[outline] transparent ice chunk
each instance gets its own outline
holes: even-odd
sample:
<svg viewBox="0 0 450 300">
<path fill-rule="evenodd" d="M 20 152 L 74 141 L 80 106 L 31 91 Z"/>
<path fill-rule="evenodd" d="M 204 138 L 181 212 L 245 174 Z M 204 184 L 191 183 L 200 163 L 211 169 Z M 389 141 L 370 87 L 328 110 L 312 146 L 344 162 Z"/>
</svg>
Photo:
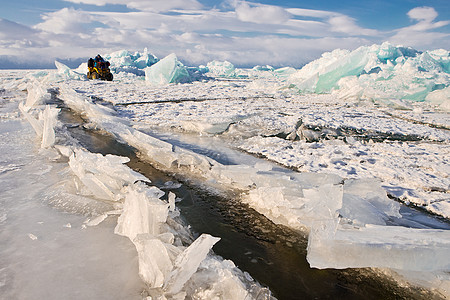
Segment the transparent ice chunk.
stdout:
<svg viewBox="0 0 450 300">
<path fill-rule="evenodd" d="M 190 80 L 189 74 L 185 66 L 179 61 L 173 52 L 150 67 L 145 69 L 145 80 L 150 83 L 160 85 L 158 84 L 178 83 L 182 83 L 189 82 Z"/>
<path fill-rule="evenodd" d="M 200 264 L 206 257 L 212 246 L 221 239 L 207 234 L 203 234 L 198 238 L 185 250 L 177 258 L 174 263 L 174 268 L 164 283 L 164 290 L 169 294 L 176 294 L 181 291 L 184 285 L 197 270 Z"/>
</svg>

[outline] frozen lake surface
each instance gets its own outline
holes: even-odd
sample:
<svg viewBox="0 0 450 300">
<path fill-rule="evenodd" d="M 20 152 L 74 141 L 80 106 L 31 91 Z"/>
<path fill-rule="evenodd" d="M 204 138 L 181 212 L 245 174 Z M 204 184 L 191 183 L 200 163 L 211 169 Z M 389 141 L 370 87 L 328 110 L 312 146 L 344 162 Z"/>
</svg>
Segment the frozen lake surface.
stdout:
<svg viewBox="0 0 450 300">
<path fill-rule="evenodd" d="M 448 252 L 450 248 L 449 223 L 449 114 L 426 103 L 412 103 L 409 110 L 361 101 L 345 101 L 330 94 L 304 95 L 282 87 L 283 81 L 272 79 L 213 79 L 184 84 L 153 86 L 138 76 L 119 74 L 114 82 L 77 80 L 60 69 L 60 73 L 1 71 L 1 174 L 2 190 L 0 217 L 2 248 L 1 291 L 13 298 L 28 298 L 34 294 L 48 299 L 60 294 L 70 297 L 140 298 L 152 296 L 209 298 L 213 293 L 224 299 L 270 297 L 263 285 L 274 288 L 275 295 L 284 300 L 303 277 L 287 276 L 300 270 L 287 266 L 298 263 L 317 283 L 306 281 L 298 291 L 306 297 L 376 298 L 371 280 L 385 287 L 380 296 L 390 298 L 389 289 L 407 298 L 421 299 L 447 297 L 450 285 Z M 139 160 L 128 163 L 154 181 L 144 170 L 148 164 L 171 176 L 153 182 L 161 192 L 142 186 L 146 179 L 122 167 L 125 160 L 112 157 L 98 157 L 77 149 L 96 145 L 92 151 L 107 154 L 113 144 L 82 132 L 96 129 L 134 148 Z M 64 109 L 54 96 L 82 115 L 83 119 L 62 120 Z M 201 194 L 190 199 L 186 195 L 185 184 Z M 222 238 L 219 242 L 207 235 L 192 243 L 201 232 Z M 52 109 L 60 108 L 59 121 L 52 121 Z M 278 279 L 265 273 L 264 268 L 278 270 Z M 146 215 L 150 222 L 134 223 L 138 215 Z M 38 134 L 23 120 L 26 113 Z M 165 265 L 151 265 L 156 260 L 167 261 Z M 349 292 L 356 283 L 362 288 L 355 292 Z M 224 258 L 208 252 L 215 242 L 214 251 Z M 115 178 L 117 170 L 128 175 Z M 178 178 L 183 186 L 170 182 Z M 329 282 L 327 289 L 318 283 Z M 388 254 L 393 260 L 383 259 Z"/>
</svg>

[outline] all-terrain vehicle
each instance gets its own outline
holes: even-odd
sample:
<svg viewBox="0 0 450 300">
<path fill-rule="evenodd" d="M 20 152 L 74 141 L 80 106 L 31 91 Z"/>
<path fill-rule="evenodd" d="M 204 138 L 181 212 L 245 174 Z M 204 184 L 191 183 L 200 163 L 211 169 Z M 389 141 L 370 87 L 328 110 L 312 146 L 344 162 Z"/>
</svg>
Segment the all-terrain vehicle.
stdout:
<svg viewBox="0 0 450 300">
<path fill-rule="evenodd" d="M 87 75 L 88 79 L 99 79 L 103 80 L 112 81 L 113 79 L 113 75 L 110 70 L 109 65 L 110 67 L 110 63 L 108 61 L 104 61 L 102 57 L 99 55 L 94 59 L 90 58 L 88 61 L 88 70 Z"/>
</svg>

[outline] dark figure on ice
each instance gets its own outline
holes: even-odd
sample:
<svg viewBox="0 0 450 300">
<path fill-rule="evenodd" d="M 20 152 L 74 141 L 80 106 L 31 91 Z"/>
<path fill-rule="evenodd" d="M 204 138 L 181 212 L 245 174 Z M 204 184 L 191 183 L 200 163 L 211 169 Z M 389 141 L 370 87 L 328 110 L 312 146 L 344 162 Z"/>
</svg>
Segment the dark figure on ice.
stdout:
<svg viewBox="0 0 450 300">
<path fill-rule="evenodd" d="M 91 57 L 88 61 L 88 68 L 89 70 L 87 74 L 88 79 L 100 79 L 110 81 L 114 80 L 113 79 L 113 74 L 111 73 L 109 68 L 110 64 L 107 60 L 106 62 L 99 54 L 93 59 Z"/>
</svg>

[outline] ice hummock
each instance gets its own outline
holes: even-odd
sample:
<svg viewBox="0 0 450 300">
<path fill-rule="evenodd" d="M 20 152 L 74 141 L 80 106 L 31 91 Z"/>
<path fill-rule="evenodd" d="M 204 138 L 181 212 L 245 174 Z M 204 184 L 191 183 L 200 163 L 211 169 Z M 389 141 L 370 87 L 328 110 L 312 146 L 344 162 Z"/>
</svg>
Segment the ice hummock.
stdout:
<svg viewBox="0 0 450 300">
<path fill-rule="evenodd" d="M 227 61 L 221 61 L 213 60 L 215 61 L 208 62 L 206 67 L 209 73 L 212 75 L 220 77 L 234 77 L 236 76 L 235 67 L 231 62 Z"/>
<path fill-rule="evenodd" d="M 190 81 L 190 77 L 188 72 L 185 66 L 179 61 L 173 52 L 153 65 L 145 69 L 145 80 L 152 84 L 157 84 L 180 83 L 185 83 Z"/>
<path fill-rule="evenodd" d="M 323 54 L 321 58 L 308 64 L 289 77 L 288 82 L 294 85 L 301 93 L 329 93 L 334 91 L 337 96 L 343 99 L 355 99 L 370 100 L 389 105 L 393 103 L 393 99 L 408 101 L 430 101 L 445 110 L 448 105 L 448 92 L 440 92 L 450 85 L 449 63 L 450 59 L 450 52 L 442 49 L 422 52 L 413 49 L 400 46 L 396 47 L 387 42 L 380 45 L 363 46 L 353 51 L 338 49 Z"/>
<path fill-rule="evenodd" d="M 104 58 L 110 62 L 110 68 L 112 72 L 119 73 L 121 72 L 132 73 L 143 76 L 143 70 L 146 68 L 151 66 L 159 61 L 157 57 L 151 53 L 149 53 L 146 47 L 143 52 L 136 52 L 132 53 L 126 50 L 121 50 L 108 54 L 106 54 Z"/>
<path fill-rule="evenodd" d="M 408 103 L 426 101 L 445 111 L 449 111 L 450 94 L 449 90 L 450 82 L 450 52 L 443 49 L 421 52 L 409 47 L 395 46 L 386 41 L 380 45 L 363 46 L 351 51 L 343 49 L 337 49 L 331 52 L 323 53 L 321 58 L 311 62 L 298 70 L 292 67 L 285 67 L 277 69 L 269 66 L 256 66 L 251 69 L 236 68 L 231 62 L 215 60 L 208 62 L 206 66 L 185 67 L 173 53 L 160 60 L 146 49 L 142 52 L 130 52 L 126 49 L 103 55 L 111 64 L 111 71 L 117 74 L 144 76 L 147 81 L 153 84 L 179 83 L 190 82 L 204 78 L 203 74 L 218 78 L 249 78 L 277 80 L 294 88 L 301 93 L 333 93 L 343 101 L 352 100 L 367 100 L 404 109 L 412 109 Z M 49 74 L 51 82 L 69 79 L 86 80 L 87 64 L 83 63 L 77 70 L 71 70 L 59 62 L 55 62 L 59 73 Z"/>
</svg>

